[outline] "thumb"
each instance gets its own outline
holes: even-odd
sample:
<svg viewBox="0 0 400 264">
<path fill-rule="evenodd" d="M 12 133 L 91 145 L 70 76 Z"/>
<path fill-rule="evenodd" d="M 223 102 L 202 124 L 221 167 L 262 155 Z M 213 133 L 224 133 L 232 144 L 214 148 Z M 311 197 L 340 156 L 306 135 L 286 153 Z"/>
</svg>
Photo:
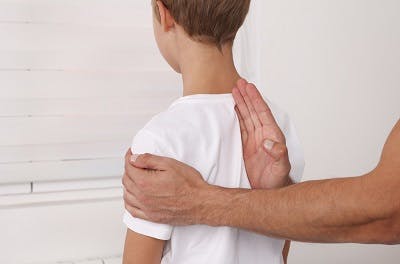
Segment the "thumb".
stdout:
<svg viewBox="0 0 400 264">
<path fill-rule="evenodd" d="M 263 145 L 264 147 L 264 151 L 268 153 L 270 155 L 277 161 L 278 161 L 282 159 L 287 159 L 288 157 L 288 150 L 285 144 L 284 144 L 267 139 L 268 140 L 265 140 Z"/>
<path fill-rule="evenodd" d="M 155 170 L 165 170 L 168 158 L 158 156 L 147 153 L 145 154 L 140 154 L 142 155 L 135 154 L 131 156 L 130 163 L 137 168 Z"/>
</svg>

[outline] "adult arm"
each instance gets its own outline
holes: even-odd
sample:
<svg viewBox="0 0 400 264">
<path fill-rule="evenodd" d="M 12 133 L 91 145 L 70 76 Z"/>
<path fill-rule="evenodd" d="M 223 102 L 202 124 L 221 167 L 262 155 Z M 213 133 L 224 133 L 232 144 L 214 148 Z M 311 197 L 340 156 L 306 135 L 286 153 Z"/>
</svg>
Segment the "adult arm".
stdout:
<svg viewBox="0 0 400 264">
<path fill-rule="evenodd" d="M 127 231 L 124 251 L 123 258 L 123 264 L 160 264 L 165 241 L 160 240 L 142 235 L 132 231 L 128 229 Z"/>
<path fill-rule="evenodd" d="M 127 209 L 135 216 L 153 221 L 178 225 L 201 224 L 216 226 L 231 226 L 243 228 L 271 236 L 294 240 L 312 242 L 342 242 L 391 244 L 400 243 L 400 152 L 400 122 L 398 122 L 387 141 L 379 164 L 373 171 L 362 176 L 328 180 L 307 182 L 276 190 L 256 190 L 228 189 L 207 185 L 196 170 L 184 164 L 174 160 L 151 155 L 134 156 L 133 166 L 125 166 L 124 185 L 127 191 L 125 199 Z M 248 109 L 251 114 L 243 117 L 241 122 L 246 121 L 250 126 L 255 114 L 264 125 L 273 126 L 269 109 L 254 87 L 249 87 Z M 265 148 L 275 158 L 273 165 L 277 172 L 285 171 L 287 155 L 278 156 L 285 153 L 281 143 L 277 142 Z M 128 165 L 131 158 L 129 152 L 125 158 Z"/>
<path fill-rule="evenodd" d="M 329 180 L 306 182 L 278 190 L 266 191 L 224 190 L 214 190 L 213 205 L 205 209 L 209 213 L 203 215 L 201 222 L 213 225 L 226 225 L 240 227 L 271 236 L 287 238 L 298 241 L 315 242 L 345 242 L 395 244 L 400 243 L 400 122 L 398 122 L 385 145 L 381 161 L 376 169 L 364 176 Z M 227 200 L 231 201 L 228 205 Z"/>
<path fill-rule="evenodd" d="M 268 235 L 310 242 L 343 242 L 382 243 L 391 244 L 400 242 L 400 120 L 395 126 L 384 147 L 380 162 L 373 171 L 362 176 L 303 183 L 283 189 L 268 192 L 236 190 L 227 190 L 233 194 L 231 206 L 238 209 L 244 215 L 237 217 L 227 216 L 228 225 L 238 226 Z M 239 106 L 240 113 L 245 113 L 246 109 L 254 109 L 253 113 L 257 116 L 246 115 L 243 120 L 254 120 L 258 118 L 264 125 L 274 125 L 272 116 L 269 109 L 255 87 L 247 84 L 246 90 L 249 98 L 243 111 Z M 257 217 L 250 219 L 249 215 L 255 216 L 257 211 L 261 214 Z M 264 206 L 264 210 L 257 210 Z M 235 98 L 238 103 L 241 101 Z"/>
<path fill-rule="evenodd" d="M 182 225 L 189 224 L 204 224 L 214 226 L 229 226 L 247 229 L 265 235 L 299 241 L 335 243 L 341 242 L 395 244 L 400 242 L 400 123 L 399 121 L 385 144 L 380 164 L 373 171 L 362 176 L 327 180 L 305 182 L 276 190 L 255 190 L 229 189 L 209 185 L 202 181 L 200 174 L 194 169 L 174 160 L 148 155 L 139 156 L 135 162 L 151 167 L 161 166 L 162 170 L 157 173 L 153 171 L 150 176 L 147 171 L 132 167 L 127 173 L 137 181 L 126 181 L 125 186 L 134 191 L 126 198 L 127 208 L 134 216 L 158 222 Z M 157 181 L 153 178 L 163 179 Z"/>
</svg>

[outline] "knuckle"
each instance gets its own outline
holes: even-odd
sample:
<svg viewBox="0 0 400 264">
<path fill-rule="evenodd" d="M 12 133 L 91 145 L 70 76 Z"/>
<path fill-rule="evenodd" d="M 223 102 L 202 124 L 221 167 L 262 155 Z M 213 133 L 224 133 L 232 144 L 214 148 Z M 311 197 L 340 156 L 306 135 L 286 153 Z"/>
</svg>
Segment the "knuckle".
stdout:
<svg viewBox="0 0 400 264">
<path fill-rule="evenodd" d="M 124 163 L 124 168 L 125 172 L 129 171 L 130 164 L 127 159 L 126 159 Z"/>
<path fill-rule="evenodd" d="M 284 155 L 288 155 L 288 148 L 284 145 L 283 149 L 283 153 Z"/>
<path fill-rule="evenodd" d="M 128 210 L 133 217 L 138 218 L 139 216 L 138 211 L 133 208 L 132 208 L 128 209 Z"/>
<path fill-rule="evenodd" d="M 146 179 L 137 179 L 135 182 L 136 186 L 140 189 L 145 189 L 147 185 L 146 181 L 144 180 Z"/>
<path fill-rule="evenodd" d="M 128 179 L 129 178 L 130 178 L 132 173 L 131 168 L 128 167 L 128 165 L 125 165 L 126 168 L 124 170 L 124 174 L 123 176 Z"/>
<path fill-rule="evenodd" d="M 125 203 L 129 204 L 130 202 L 130 198 L 132 197 L 129 197 L 129 195 L 125 190 L 123 194 L 123 199 Z"/>
<path fill-rule="evenodd" d="M 127 187 L 128 184 L 128 180 L 126 175 L 124 175 L 121 180 L 123 186 Z"/>
<path fill-rule="evenodd" d="M 145 204 L 145 203 L 147 199 L 145 195 L 142 193 L 140 192 L 135 195 L 135 196 L 137 200 L 140 204 Z"/>
<path fill-rule="evenodd" d="M 137 198 L 141 205 L 146 206 L 147 206 L 149 201 L 148 197 L 147 197 L 144 195 L 138 195 L 138 196 Z"/>
<path fill-rule="evenodd" d="M 282 156 L 286 156 L 288 154 L 288 150 L 287 148 L 284 144 L 280 144 L 278 150 L 277 149 L 278 154 Z"/>
<path fill-rule="evenodd" d="M 153 208 L 153 203 L 152 199 L 147 196 L 143 195 L 140 200 L 140 203 L 143 207 L 148 208 Z"/>
<path fill-rule="evenodd" d="M 126 161 L 129 157 L 131 153 L 131 151 L 129 148 L 125 154 L 125 159 Z"/>
<path fill-rule="evenodd" d="M 148 153 L 144 153 L 146 154 L 143 154 L 140 156 L 141 158 L 144 162 L 148 162 L 151 158 L 151 155 Z"/>
<path fill-rule="evenodd" d="M 131 191 L 132 191 L 133 187 L 133 182 L 127 179 L 125 179 L 125 181 L 123 185 L 124 187 L 124 192 Z"/>
<path fill-rule="evenodd" d="M 125 186 L 125 175 L 121 178 L 121 182 L 122 186 Z"/>
</svg>

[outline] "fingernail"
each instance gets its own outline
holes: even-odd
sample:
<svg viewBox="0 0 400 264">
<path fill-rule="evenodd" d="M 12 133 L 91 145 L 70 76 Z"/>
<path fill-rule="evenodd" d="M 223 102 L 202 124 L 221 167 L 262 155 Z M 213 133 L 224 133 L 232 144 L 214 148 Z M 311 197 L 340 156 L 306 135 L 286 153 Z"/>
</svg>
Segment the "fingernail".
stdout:
<svg viewBox="0 0 400 264">
<path fill-rule="evenodd" d="M 136 162 L 136 161 L 139 156 L 138 154 L 133 154 L 131 157 L 131 162 Z"/>
<path fill-rule="evenodd" d="M 273 141 L 269 140 L 265 140 L 264 143 L 264 147 L 267 149 L 265 150 L 271 151 L 275 143 Z"/>
</svg>

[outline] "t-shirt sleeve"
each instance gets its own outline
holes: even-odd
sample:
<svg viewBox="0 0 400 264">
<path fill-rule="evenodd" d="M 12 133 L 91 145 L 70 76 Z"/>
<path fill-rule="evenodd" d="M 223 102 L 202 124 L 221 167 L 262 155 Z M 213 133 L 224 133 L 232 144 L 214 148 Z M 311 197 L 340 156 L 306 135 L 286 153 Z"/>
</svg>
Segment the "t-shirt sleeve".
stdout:
<svg viewBox="0 0 400 264">
<path fill-rule="evenodd" d="M 140 234 L 162 240 L 170 240 L 173 227 L 169 225 L 155 223 L 136 218 L 135 218 L 127 211 L 125 211 L 123 221 L 128 228 L 133 231 Z M 148 153 L 163 156 L 171 156 L 171 153 L 163 145 L 162 139 L 156 136 L 150 132 L 145 130 L 142 130 L 137 133 L 133 140 L 132 147 L 132 153 L 141 154 Z"/>
</svg>

